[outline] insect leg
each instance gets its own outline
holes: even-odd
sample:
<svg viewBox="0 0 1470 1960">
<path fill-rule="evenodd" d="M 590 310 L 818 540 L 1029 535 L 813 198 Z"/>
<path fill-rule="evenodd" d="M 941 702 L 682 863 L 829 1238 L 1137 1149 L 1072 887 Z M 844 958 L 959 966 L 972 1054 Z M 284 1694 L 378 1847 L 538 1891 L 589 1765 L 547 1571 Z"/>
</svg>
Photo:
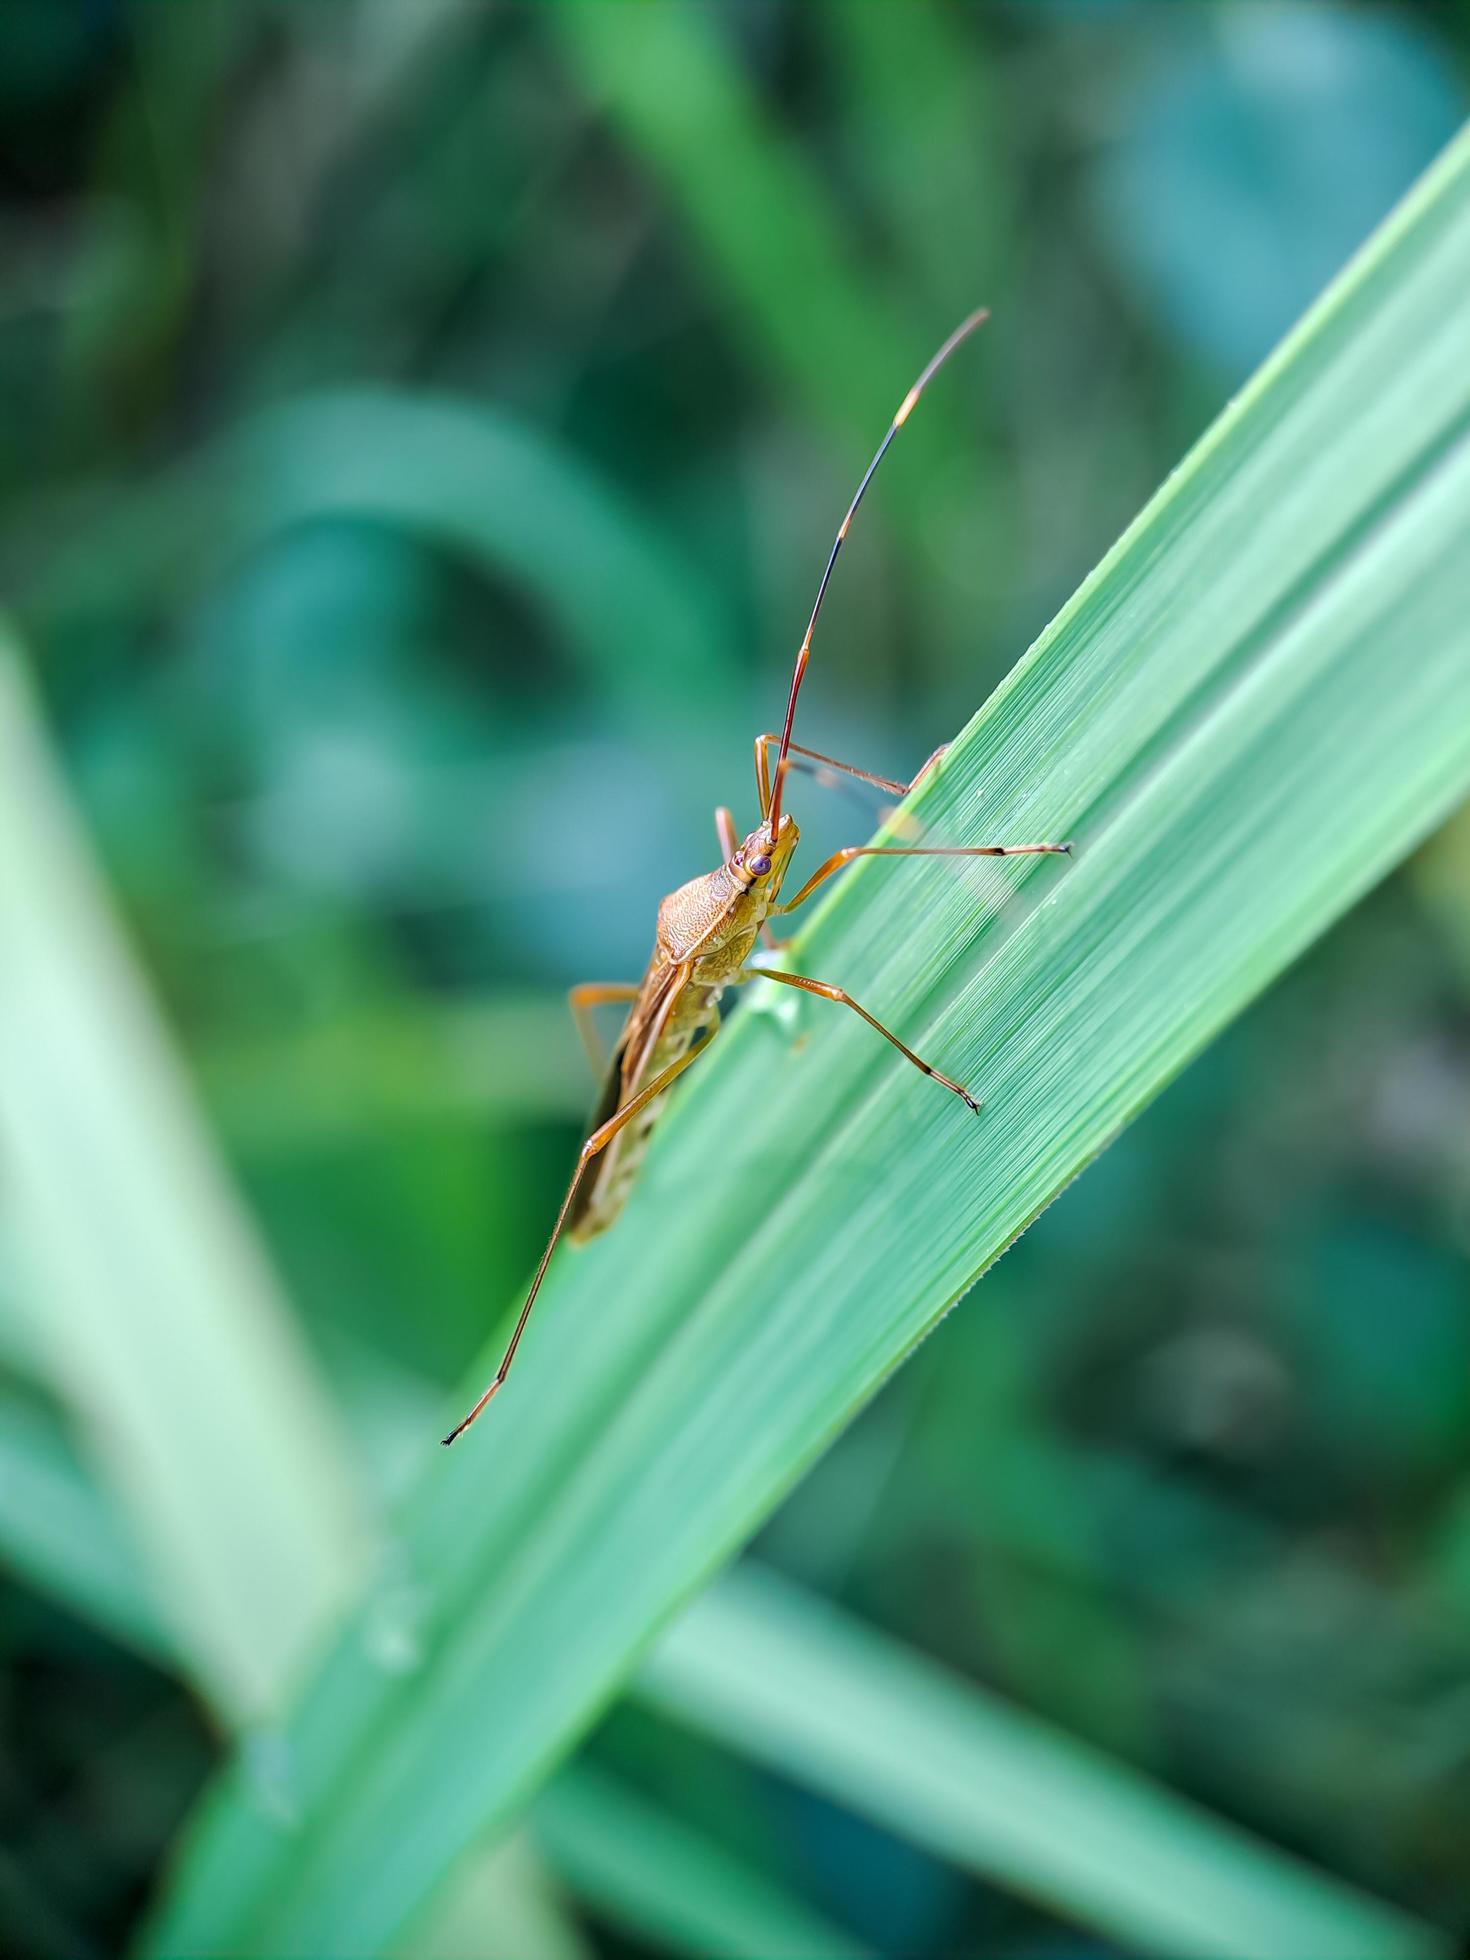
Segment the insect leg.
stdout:
<svg viewBox="0 0 1470 1960">
<path fill-rule="evenodd" d="M 935 1069 L 914 1052 L 895 1034 L 880 1022 L 841 988 L 809 978 L 774 969 L 744 971 L 736 977 L 739 982 L 759 978 L 798 988 L 850 1008 L 903 1054 L 915 1067 L 961 1098 L 972 1111 L 978 1111 L 980 1105 L 963 1086 Z"/>
<path fill-rule="evenodd" d="M 974 847 L 944 846 L 889 847 L 873 846 L 847 847 L 833 854 L 812 875 L 791 900 L 772 909 L 773 915 L 789 914 L 804 902 L 826 879 L 858 858 L 866 856 L 915 857 L 997 857 L 1044 854 L 1072 854 L 1071 842 L 1018 845 L 978 846 Z"/>
<path fill-rule="evenodd" d="M 908 783 L 886 778 L 794 743 L 780 766 L 781 770 L 804 769 L 826 787 L 837 789 L 852 787 L 838 782 L 828 772 L 837 771 L 899 799 L 912 793 L 941 759 L 949 747 L 948 743 L 940 744 Z M 763 810 L 769 801 L 769 746 L 781 739 L 774 732 L 766 732 L 756 738 L 755 758 L 758 792 Z M 808 760 L 797 761 L 798 756 Z"/>
<path fill-rule="evenodd" d="M 939 745 L 924 762 L 914 776 L 906 789 L 905 794 L 912 793 L 944 756 L 951 745 L 947 742 Z"/>
<path fill-rule="evenodd" d="M 800 767 L 790 762 L 790 755 L 798 755 L 861 780 L 900 798 L 907 794 L 943 751 L 936 751 L 911 784 L 905 784 L 870 772 L 792 742 L 789 746 L 788 766 Z M 780 742 L 779 733 L 767 732 L 757 736 L 755 744 L 755 764 L 757 783 L 762 809 L 769 803 L 770 791 L 769 746 Z"/>
<path fill-rule="evenodd" d="M 568 1002 L 595 1075 L 601 1075 L 607 1061 L 601 1052 L 591 1018 L 591 1010 L 600 1005 L 615 1003 L 630 1003 L 638 997 L 639 987 L 636 983 L 610 983 L 588 982 L 573 986 L 568 993 Z"/>
<path fill-rule="evenodd" d="M 454 1442 L 478 1417 L 501 1387 L 508 1373 L 574 1197 L 588 1166 L 630 1120 L 663 1093 L 709 1044 L 719 1030 L 713 1027 L 682 1056 L 661 1072 L 584 1141 L 575 1170 L 506 1349 L 495 1376 L 466 1416 L 442 1440 L 446 1446 Z"/>
</svg>

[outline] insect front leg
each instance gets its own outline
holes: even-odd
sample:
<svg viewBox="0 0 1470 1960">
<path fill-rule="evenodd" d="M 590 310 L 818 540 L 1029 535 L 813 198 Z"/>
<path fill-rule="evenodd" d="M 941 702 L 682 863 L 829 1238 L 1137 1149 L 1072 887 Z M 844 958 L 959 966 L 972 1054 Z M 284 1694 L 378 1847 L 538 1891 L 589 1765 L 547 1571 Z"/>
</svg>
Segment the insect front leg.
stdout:
<svg viewBox="0 0 1470 1960">
<path fill-rule="evenodd" d="M 840 987 L 780 970 L 770 969 L 744 969 L 737 977 L 737 983 L 759 978 L 796 988 L 848 1007 L 903 1054 L 910 1063 L 960 1098 L 972 1111 L 978 1112 L 980 1105 L 964 1086 L 940 1072 L 913 1051 L 896 1035 Z"/>
<path fill-rule="evenodd" d="M 445 1446 L 453 1443 L 481 1414 L 506 1379 L 556 1245 L 559 1240 L 575 1196 L 588 1167 L 629 1121 L 663 1093 L 712 1041 L 718 1029 L 713 1027 L 697 1040 L 684 1055 L 664 1069 L 583 1142 L 575 1170 L 500 1365 L 487 1388 L 465 1417 L 442 1439 Z"/>
<path fill-rule="evenodd" d="M 792 758 L 799 757 L 821 766 L 808 771 L 819 778 L 824 769 L 835 770 L 880 789 L 900 799 L 914 786 L 885 778 L 792 742 L 783 768 L 801 768 L 806 765 Z M 770 782 L 769 747 L 780 742 L 780 735 L 768 731 L 757 736 L 754 747 L 755 768 L 760 807 L 764 810 L 770 802 Z M 926 772 L 941 751 L 926 764 L 919 776 Z"/>
<path fill-rule="evenodd" d="M 1071 854 L 1073 847 L 1070 842 L 980 846 L 975 847 L 945 846 L 882 847 L 878 846 L 847 847 L 833 854 L 811 876 L 792 899 L 772 909 L 773 915 L 789 914 L 806 901 L 825 880 L 857 859 L 866 856 L 903 857 L 1005 857 L 1018 855 Z"/>
<path fill-rule="evenodd" d="M 792 769 L 804 770 L 824 788 L 847 791 L 860 800 L 857 784 L 866 784 L 899 801 L 911 794 L 939 763 L 950 745 L 946 742 L 934 750 L 909 782 L 890 779 L 794 743 L 777 769 L 782 775 Z M 757 738 L 755 750 L 757 785 L 763 808 L 769 796 L 769 746 L 780 738 L 768 731 Z M 905 816 L 898 819 L 901 834 L 917 834 L 917 827 L 913 819 Z M 891 802 L 882 809 L 882 821 L 893 821 L 896 806 Z M 843 782 L 842 775 L 852 780 Z"/>
</svg>

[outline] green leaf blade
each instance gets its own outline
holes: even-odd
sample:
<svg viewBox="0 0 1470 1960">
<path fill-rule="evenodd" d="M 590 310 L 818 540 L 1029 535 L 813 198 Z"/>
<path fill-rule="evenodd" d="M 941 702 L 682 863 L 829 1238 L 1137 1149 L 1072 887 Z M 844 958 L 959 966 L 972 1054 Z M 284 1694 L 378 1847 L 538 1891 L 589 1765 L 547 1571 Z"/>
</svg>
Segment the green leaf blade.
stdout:
<svg viewBox="0 0 1470 1960">
<path fill-rule="evenodd" d="M 402 1548 L 422 1608 L 418 1666 L 389 1675 L 358 1632 L 335 1655 L 291 1731 L 301 1816 L 289 1832 L 273 1825 L 241 1781 L 219 1792 L 158 1928 L 161 1951 L 235 1941 L 261 1953 L 374 1950 L 414 1918 L 466 1846 L 507 1822 L 612 1694 L 659 1628 L 755 1527 L 840 1426 L 999 1253 L 1180 1067 L 1470 790 L 1470 371 L 1461 357 L 1470 310 L 1470 146 L 1461 140 L 1204 441 L 968 729 L 919 800 L 930 833 L 959 842 L 1016 841 L 1076 831 L 1079 857 L 959 870 L 865 862 L 817 917 L 794 952 L 798 970 L 835 980 L 986 1099 L 977 1123 L 844 1015 L 807 1013 L 799 1053 L 774 1015 L 746 1011 L 677 1101 L 617 1233 L 556 1264 L 516 1374 L 488 1423 L 431 1470 Z"/>
</svg>

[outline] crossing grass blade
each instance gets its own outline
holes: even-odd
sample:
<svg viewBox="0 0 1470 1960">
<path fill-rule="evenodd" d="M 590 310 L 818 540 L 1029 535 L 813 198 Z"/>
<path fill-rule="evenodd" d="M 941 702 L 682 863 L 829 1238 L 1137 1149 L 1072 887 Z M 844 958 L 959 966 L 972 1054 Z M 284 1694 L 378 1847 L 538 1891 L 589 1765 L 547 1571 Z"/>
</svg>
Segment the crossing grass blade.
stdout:
<svg viewBox="0 0 1470 1960">
<path fill-rule="evenodd" d="M 638 1698 L 986 1878 L 999 1880 L 1130 1945 L 1228 1960 L 1242 1955 L 1371 1952 L 1376 1960 L 1436 1953 L 1443 1945 L 1429 1928 L 1322 1875 L 1180 1800 L 1132 1771 L 958 1679 L 748 1562 L 710 1588 L 657 1647 L 636 1682 Z"/>
<path fill-rule="evenodd" d="M 1204 1045 L 1470 791 L 1470 142 L 1452 148 L 1208 434 L 967 729 L 919 800 L 926 829 L 953 842 L 1073 835 L 1078 856 L 974 869 L 865 861 L 813 923 L 794 952 L 800 970 L 838 980 L 986 1100 L 978 1120 L 937 1094 L 849 1016 L 806 1014 L 799 1048 L 780 1016 L 748 1011 L 689 1080 L 618 1231 L 557 1263 L 515 1377 L 484 1428 L 427 1466 L 391 1572 L 302 1699 L 278 1751 L 288 1804 L 271 1809 L 242 1767 L 213 1792 L 153 1928 L 154 1951 L 379 1952 L 415 1921 L 466 1848 L 505 1827 L 614 1693 L 660 1628 L 755 1528 L 841 1426 L 998 1255 Z"/>
<path fill-rule="evenodd" d="M 106 1489 L 84 1474 L 53 1421 L 17 1396 L 0 1400 L 0 1565 L 118 1640 L 163 1663 L 175 1657 L 145 1575 L 139 1569 L 135 1546 Z"/>
<path fill-rule="evenodd" d="M 649 1802 L 617 1780 L 583 1768 L 574 1768 L 556 1779 L 534 1808 L 533 1832 L 560 1878 L 606 1919 L 664 1950 L 740 1960 L 752 1955 L 779 1955 L 784 1960 L 857 1960 L 866 1951 L 816 1911 L 682 1821 L 677 1814 Z"/>
</svg>

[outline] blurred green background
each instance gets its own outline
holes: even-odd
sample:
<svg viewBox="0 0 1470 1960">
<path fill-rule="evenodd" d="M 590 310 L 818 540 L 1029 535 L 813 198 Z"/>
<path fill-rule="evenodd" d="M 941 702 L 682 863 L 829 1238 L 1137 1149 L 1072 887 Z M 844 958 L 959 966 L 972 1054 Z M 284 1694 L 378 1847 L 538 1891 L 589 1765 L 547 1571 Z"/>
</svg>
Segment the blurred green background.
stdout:
<svg viewBox="0 0 1470 1960">
<path fill-rule="evenodd" d="M 361 1486 L 386 1505 L 438 1435 L 459 1377 L 537 1255 L 591 1092 L 563 989 L 642 970 L 659 895 L 714 862 L 713 802 L 753 821 L 750 740 L 774 720 L 832 527 L 896 401 L 933 344 L 980 300 L 995 318 L 904 433 L 844 556 L 802 708 L 808 742 L 898 776 L 959 727 L 1283 331 L 1461 123 L 1470 93 L 1470 11 L 1456 6 L 1013 4 L 510 5 L 454 0 L 7 5 L 0 20 L 0 568 L 59 765 L 212 1128 L 342 1414 Z M 1358 911 L 1067 1194 L 833 1449 L 764 1533 L 758 1553 L 797 1581 L 1286 1848 L 1452 1929 L 1470 1921 L 1470 826 L 1460 820 Z M 0 1920 L 6 1952 L 50 1956 L 120 1951 L 223 1744 L 185 1679 L 84 1569 L 109 1496 L 35 1332 L 59 1308 L 16 1247 L 0 1177 Z M 643 1709 L 619 1709 L 586 1755 L 881 1952 L 1057 1955 L 1114 1950 Z M 617 1914 L 571 1871 L 581 1940 L 609 1956 L 661 1950 L 658 1928 Z M 797 782 L 811 857 L 872 828 L 872 805 Z"/>
</svg>

